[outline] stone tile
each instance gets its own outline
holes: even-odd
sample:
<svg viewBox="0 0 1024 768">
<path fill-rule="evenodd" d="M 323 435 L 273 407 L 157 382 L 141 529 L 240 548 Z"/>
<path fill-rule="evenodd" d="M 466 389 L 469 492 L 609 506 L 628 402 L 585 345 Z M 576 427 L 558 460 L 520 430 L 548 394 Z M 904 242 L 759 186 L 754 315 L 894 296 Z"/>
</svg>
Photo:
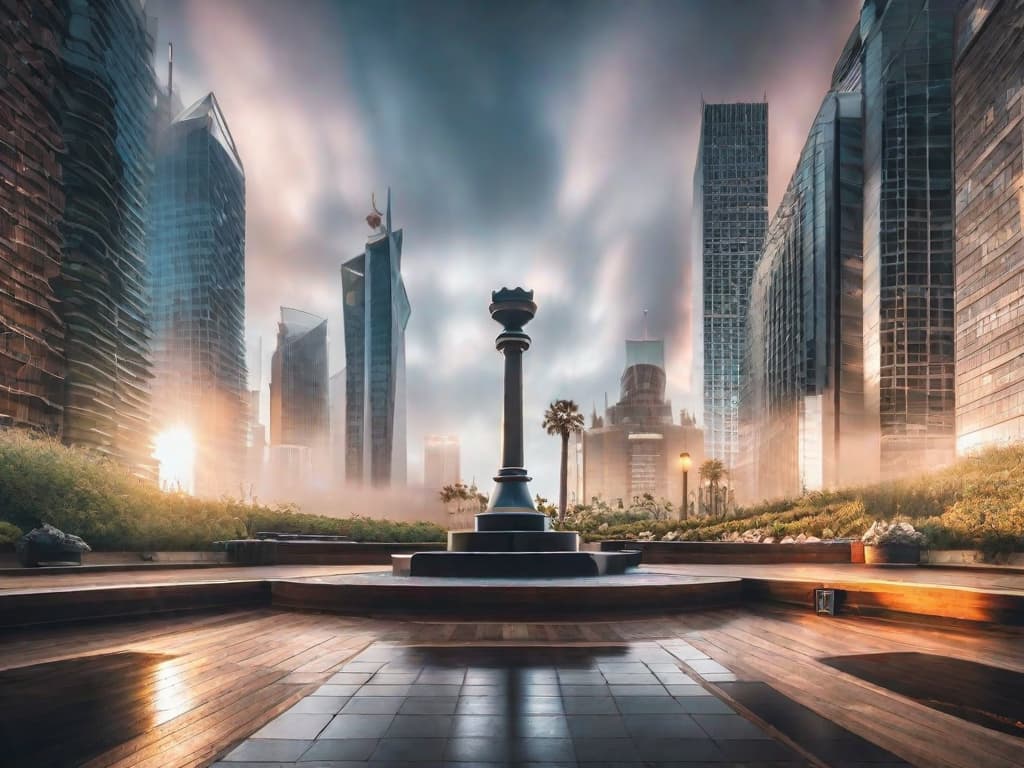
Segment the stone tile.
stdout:
<svg viewBox="0 0 1024 768">
<path fill-rule="evenodd" d="M 570 734 L 565 715 L 556 714 L 538 714 L 536 715 L 526 715 L 516 718 L 514 725 L 514 735 L 520 738 L 534 739 L 539 738 L 549 739 L 554 738 L 561 738 L 568 739 Z"/>
<path fill-rule="evenodd" d="M 617 714 L 612 715 L 575 715 L 567 716 L 568 728 L 574 739 L 601 738 L 625 738 L 629 736 L 622 718 Z"/>
<path fill-rule="evenodd" d="M 707 739 L 692 739 L 671 738 L 667 739 L 645 739 L 637 742 L 638 750 L 643 759 L 656 763 L 669 762 L 678 762 L 683 764 L 698 762 L 714 762 L 723 761 L 724 757 L 714 742 Z"/>
<path fill-rule="evenodd" d="M 512 759 L 519 763 L 535 763 L 546 766 L 561 761 L 573 762 L 575 754 L 572 740 L 568 738 L 526 738 L 512 741 L 509 746 Z"/>
<path fill-rule="evenodd" d="M 561 684 L 588 685 L 605 685 L 605 678 L 598 670 L 592 671 L 577 671 L 567 672 L 559 671 L 558 675 L 558 679 Z"/>
<path fill-rule="evenodd" d="M 560 684 L 561 696 L 566 697 L 590 696 L 588 697 L 605 697 L 611 695 L 608 686 L 603 684 L 598 685 Z"/>
<path fill-rule="evenodd" d="M 287 713 L 279 716 L 254 733 L 252 739 L 315 739 L 317 735 L 333 717 L 333 713 L 315 713 Z"/>
<path fill-rule="evenodd" d="M 395 715 L 353 714 L 338 714 L 320 734 L 320 738 L 378 738 L 383 737 Z"/>
<path fill-rule="evenodd" d="M 717 662 L 710 659 L 694 659 L 687 662 L 692 669 L 703 676 L 707 674 L 730 674 L 731 671 Z"/>
<path fill-rule="evenodd" d="M 502 762 L 506 760 L 510 753 L 510 748 L 505 740 L 485 737 L 453 737 L 448 740 L 445 748 L 444 759 L 450 761 L 491 761 Z"/>
<path fill-rule="evenodd" d="M 320 686 L 312 695 L 317 696 L 349 697 L 353 695 L 358 691 L 360 686 L 356 685 L 342 685 L 328 684 Z"/>
<path fill-rule="evenodd" d="M 802 756 L 788 747 L 774 740 L 766 742 L 762 740 L 748 739 L 720 739 L 715 742 L 726 759 L 730 761 L 764 763 L 783 761 L 799 762 Z"/>
<path fill-rule="evenodd" d="M 626 696 L 615 699 L 619 711 L 625 714 L 660 714 L 678 712 L 682 712 L 683 708 L 678 701 L 669 696 Z"/>
<path fill-rule="evenodd" d="M 427 714 L 450 715 L 455 713 L 458 702 L 458 697 L 407 697 L 399 709 L 399 714 Z"/>
<path fill-rule="evenodd" d="M 699 725 L 688 715 L 680 713 L 673 714 L 640 714 L 624 715 L 623 720 L 628 734 L 636 740 L 659 739 L 696 739 L 705 738 L 705 734 Z"/>
<path fill-rule="evenodd" d="M 739 715 L 713 715 L 695 714 L 691 716 L 712 739 L 772 739 L 762 729 Z"/>
<path fill-rule="evenodd" d="M 713 695 L 699 684 L 666 684 L 667 691 L 673 696 L 680 697 L 712 696 Z"/>
<path fill-rule="evenodd" d="M 508 694 L 508 687 L 503 685 L 479 684 L 464 684 L 460 690 L 459 695 L 464 696 L 487 696 L 502 697 Z"/>
<path fill-rule="evenodd" d="M 412 696 L 458 696 L 460 692 L 460 685 L 456 684 L 415 683 L 409 686 L 407 695 Z"/>
<path fill-rule="evenodd" d="M 617 714 L 618 710 L 614 699 L 609 696 L 567 696 L 562 699 L 564 711 L 568 715 L 588 715 Z"/>
<path fill-rule="evenodd" d="M 505 714 L 508 710 L 508 702 L 503 699 L 481 696 L 475 696 L 471 697 L 459 697 L 456 712 L 458 714 L 492 715 Z"/>
<path fill-rule="evenodd" d="M 427 714 L 411 715 L 399 715 L 394 718 L 384 738 L 446 738 L 451 731 L 453 718 L 451 715 L 431 715 Z"/>
<path fill-rule="evenodd" d="M 318 739 L 302 756 L 299 762 L 306 763 L 316 761 L 361 761 L 368 760 L 377 746 L 378 739 L 360 739 Z M 309 768 L 305 764 L 302 768 Z"/>
<path fill-rule="evenodd" d="M 385 738 L 381 739 L 371 757 L 371 762 L 390 761 L 404 761 L 435 764 L 444 758 L 446 739 L 442 738 Z"/>
<path fill-rule="evenodd" d="M 637 761 L 637 748 L 629 738 L 582 738 L 573 740 L 574 748 L 577 761 L 581 763 L 616 761 Z"/>
<path fill-rule="evenodd" d="M 611 694 L 616 697 L 635 696 L 668 696 L 669 692 L 665 687 L 659 684 L 648 684 L 644 685 L 610 685 Z"/>
<path fill-rule="evenodd" d="M 327 684 L 336 685 L 361 685 L 367 683 L 374 674 L 371 672 L 340 672 L 335 674 L 327 680 Z"/>
<path fill-rule="evenodd" d="M 713 696 L 680 696 L 675 699 L 679 704 L 684 712 L 691 714 L 735 714 L 735 712 L 728 704 Z"/>
<path fill-rule="evenodd" d="M 376 684 L 373 683 L 361 686 L 353 696 L 358 698 L 367 697 L 383 697 L 388 696 L 403 697 L 409 694 L 410 684 Z"/>
<path fill-rule="evenodd" d="M 563 713 L 562 701 L 560 697 L 556 696 L 524 696 L 519 703 L 520 711 L 526 714 L 559 714 Z"/>
<path fill-rule="evenodd" d="M 377 672 L 369 681 L 368 685 L 409 685 L 416 681 L 418 674 L 414 672 Z"/>
<path fill-rule="evenodd" d="M 620 662 L 616 661 L 612 662 L 598 661 L 598 667 L 606 676 L 610 673 L 625 674 L 649 674 L 650 671 L 644 662 Z"/>
<path fill-rule="evenodd" d="M 485 737 L 504 738 L 509 732 L 509 722 L 507 718 L 501 715 L 458 715 L 453 719 L 451 737 L 456 738 L 466 738 Z"/>
<path fill-rule="evenodd" d="M 341 714 L 375 714 L 380 715 L 397 713 L 406 699 L 401 697 L 353 697 L 341 710 Z"/>
<path fill-rule="evenodd" d="M 292 762 L 298 759 L 312 744 L 312 740 L 251 739 L 244 742 L 226 756 L 223 761 L 230 763 L 235 762 L 272 762 L 277 761 Z"/>
<path fill-rule="evenodd" d="M 439 684 L 462 685 L 464 681 L 466 670 L 462 669 L 457 669 L 453 670 L 432 668 L 428 667 L 422 671 L 416 681 L 416 683 L 423 684 Z"/>
<path fill-rule="evenodd" d="M 345 664 L 340 671 L 346 673 L 376 673 L 384 665 L 385 661 L 354 660 Z"/>
<path fill-rule="evenodd" d="M 661 685 L 660 681 L 652 674 L 630 674 L 610 673 L 605 675 L 608 685 Z"/>
<path fill-rule="evenodd" d="M 734 682 L 739 679 L 733 673 L 705 673 L 701 676 L 707 681 L 712 682 Z"/>
<path fill-rule="evenodd" d="M 323 696 L 307 696 L 288 710 L 285 714 L 303 714 L 318 713 L 337 714 L 348 700 L 348 697 Z"/>
<path fill-rule="evenodd" d="M 534 683 L 526 682 L 520 688 L 522 695 L 529 696 L 552 696 L 556 697 L 561 695 L 560 686 L 556 683 Z"/>
</svg>

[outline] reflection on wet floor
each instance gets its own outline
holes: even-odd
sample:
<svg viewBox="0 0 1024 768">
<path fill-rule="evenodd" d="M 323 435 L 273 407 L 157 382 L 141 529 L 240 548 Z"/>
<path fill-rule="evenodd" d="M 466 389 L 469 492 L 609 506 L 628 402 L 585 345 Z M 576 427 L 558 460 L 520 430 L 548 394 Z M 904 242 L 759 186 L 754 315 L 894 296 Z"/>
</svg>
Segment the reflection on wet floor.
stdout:
<svg viewBox="0 0 1024 768">
<path fill-rule="evenodd" d="M 158 654 L 136 653 L 117 653 L 77 658 L 0 671 L 0 764 L 41 768 L 76 765 L 177 715 L 188 706 L 188 692 L 178 685 L 174 657 Z"/>
<path fill-rule="evenodd" d="M 928 707 L 1001 732 L 1024 738 L 1024 674 L 1015 671 L 951 657 L 912 652 L 867 654 L 825 658 L 822 662 L 849 674 L 912 699 Z"/>
<path fill-rule="evenodd" d="M 219 768 L 268 761 L 284 764 L 335 761 L 344 766 L 422 765 L 445 766 L 572 766 L 583 765 L 672 766 L 704 764 L 758 766 L 804 766 L 808 762 L 711 694 L 678 666 L 678 658 L 707 657 L 679 640 L 675 646 L 644 643 L 613 647 L 541 646 L 403 647 L 377 644 L 364 651 L 312 695 L 264 727 L 226 756 Z"/>
</svg>

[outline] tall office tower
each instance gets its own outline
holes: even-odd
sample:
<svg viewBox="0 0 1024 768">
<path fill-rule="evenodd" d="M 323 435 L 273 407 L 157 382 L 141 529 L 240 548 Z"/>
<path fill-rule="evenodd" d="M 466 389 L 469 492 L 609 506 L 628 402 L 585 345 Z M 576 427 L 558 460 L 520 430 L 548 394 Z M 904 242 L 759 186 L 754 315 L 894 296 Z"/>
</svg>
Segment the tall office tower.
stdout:
<svg viewBox="0 0 1024 768">
<path fill-rule="evenodd" d="M 702 332 L 693 354 L 702 358 L 703 415 L 706 456 L 721 460 L 730 472 L 738 461 L 738 415 L 743 376 L 748 298 L 753 270 L 762 249 L 767 223 L 768 103 L 703 104 L 701 132 L 695 172 L 693 230 L 700 267 L 700 284 L 694 292 L 701 297 L 700 310 L 693 315 L 700 318 Z"/>
<path fill-rule="evenodd" d="M 952 105 L 951 90 L 954 18 L 960 0 L 866 0 L 860 24 L 864 127 L 864 222 L 863 226 L 865 407 L 868 418 L 878 426 L 880 469 L 885 478 L 947 463 L 954 456 L 954 403 Z"/>
<path fill-rule="evenodd" d="M 429 435 L 424 438 L 424 487 L 431 492 L 439 491 L 446 486 L 461 482 L 460 465 L 460 444 L 457 436 L 445 435 Z"/>
<path fill-rule="evenodd" d="M 346 450 L 345 444 L 346 426 L 346 370 L 342 369 L 330 377 L 329 387 L 330 391 L 330 412 L 331 470 L 334 484 L 339 485 L 345 482 L 345 472 Z"/>
<path fill-rule="evenodd" d="M 0 425 L 27 427 L 58 435 L 62 425 L 64 363 L 62 326 L 53 287 L 60 274 L 62 240 L 60 228 L 65 206 L 61 172 L 62 135 L 59 122 L 58 86 L 62 73 L 57 32 L 64 23 L 58 3 L 46 0 L 36 3 L 5 3 L 3 13 L 8 15 L 0 26 L 0 72 L 4 72 L 0 96 L 0 309 Z"/>
<path fill-rule="evenodd" d="M 272 446 L 286 445 L 307 447 L 314 458 L 326 451 L 329 435 L 329 409 L 327 331 L 327 320 L 300 310 L 282 307 L 278 329 L 277 346 L 272 357 L 270 391 L 270 440 Z"/>
<path fill-rule="evenodd" d="M 1024 93 L 1024 0 L 1003 0 L 997 3 L 975 0 L 964 9 L 960 18 L 954 74 L 954 158 L 956 189 L 956 261 L 957 447 L 962 453 L 982 446 L 1024 439 L 1024 237 L 1021 230 L 1024 217 L 1024 113 L 1021 98 Z"/>
<path fill-rule="evenodd" d="M 699 467 L 704 455 L 704 437 L 692 422 L 674 424 L 671 402 L 665 399 L 666 377 L 664 359 L 664 340 L 627 340 L 626 345 L 626 366 L 620 380 L 621 390 L 620 400 L 614 405 L 606 408 L 603 420 L 595 416 L 583 436 L 583 497 L 588 502 L 597 496 L 612 504 L 620 502 L 628 506 L 634 498 L 648 494 L 680 504 L 682 492 L 682 478 L 678 463 L 679 454 L 684 451 L 690 452 L 695 467 Z"/>
<path fill-rule="evenodd" d="M 763 253 L 754 273 L 748 315 L 746 379 L 741 406 L 741 458 L 735 478 L 744 501 L 780 497 L 867 480 L 860 472 L 864 450 L 862 318 L 862 142 L 861 97 L 860 93 L 829 93 L 818 112 L 783 199 L 769 227 Z"/>
<path fill-rule="evenodd" d="M 405 382 L 405 332 L 411 309 L 401 273 L 402 230 L 392 230 L 390 189 L 385 214 L 374 209 L 366 219 L 373 231 L 363 253 L 344 263 L 341 268 L 344 303 L 346 374 L 346 476 L 348 481 L 383 486 L 406 483 Z"/>
<path fill-rule="evenodd" d="M 62 230 L 64 243 L 58 294 L 65 331 L 66 376 L 63 436 L 66 443 L 89 446 L 124 463 L 145 477 L 154 477 L 150 412 L 151 332 L 146 251 L 147 200 L 152 172 L 151 119 L 155 101 L 155 76 L 152 68 L 153 36 L 139 0 L 98 0 L 68 3 L 62 41 L 63 81 L 60 119 L 64 141 L 62 169 L 66 201 Z"/>
<path fill-rule="evenodd" d="M 152 293 L 154 378 L 153 385 L 154 432 L 184 428 L 190 432 L 196 447 L 196 491 L 200 494 L 219 494 L 237 490 L 242 477 L 247 437 L 247 372 L 244 337 L 245 295 L 245 179 L 242 163 L 216 98 L 211 92 L 157 130 L 156 171 L 150 198 L 149 247 Z"/>
</svg>

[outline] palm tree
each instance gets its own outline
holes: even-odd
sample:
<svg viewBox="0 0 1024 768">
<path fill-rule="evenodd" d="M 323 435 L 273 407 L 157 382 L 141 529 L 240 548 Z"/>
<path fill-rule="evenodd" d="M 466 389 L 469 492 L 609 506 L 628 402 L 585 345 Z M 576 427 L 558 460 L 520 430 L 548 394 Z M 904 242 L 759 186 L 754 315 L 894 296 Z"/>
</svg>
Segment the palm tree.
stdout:
<svg viewBox="0 0 1024 768">
<path fill-rule="evenodd" d="M 719 459 L 707 459 L 700 465 L 699 473 L 703 484 L 704 482 L 708 483 L 711 498 L 712 516 L 717 518 L 718 496 L 718 488 L 721 481 L 727 473 L 723 464 Z"/>
<path fill-rule="evenodd" d="M 584 426 L 584 418 L 575 402 L 571 400 L 560 399 L 552 402 L 545 413 L 542 425 L 549 435 L 557 435 L 561 437 L 561 452 L 560 489 L 558 519 L 560 525 L 564 520 L 567 503 L 567 483 L 568 443 L 570 435 L 580 433 Z"/>
</svg>

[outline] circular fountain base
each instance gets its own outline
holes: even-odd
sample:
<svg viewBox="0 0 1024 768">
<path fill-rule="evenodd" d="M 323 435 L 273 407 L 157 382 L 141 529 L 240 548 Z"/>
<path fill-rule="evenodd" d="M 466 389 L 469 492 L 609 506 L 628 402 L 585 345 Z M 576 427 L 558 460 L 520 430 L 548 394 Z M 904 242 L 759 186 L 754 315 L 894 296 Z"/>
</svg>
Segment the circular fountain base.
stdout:
<svg viewBox="0 0 1024 768">
<path fill-rule="evenodd" d="M 579 551 L 450 551 L 446 552 L 420 552 L 409 555 L 392 555 L 393 574 L 397 576 L 417 576 L 459 578 L 571 578 L 623 574 L 627 569 L 640 564 L 641 553 L 637 551 L 603 552 Z"/>
<path fill-rule="evenodd" d="M 516 530 L 479 530 L 477 531 L 453 531 L 448 533 L 448 550 L 452 552 L 529 552 L 533 553 L 556 552 L 576 552 L 579 548 L 579 535 L 575 532 Z"/>
</svg>

